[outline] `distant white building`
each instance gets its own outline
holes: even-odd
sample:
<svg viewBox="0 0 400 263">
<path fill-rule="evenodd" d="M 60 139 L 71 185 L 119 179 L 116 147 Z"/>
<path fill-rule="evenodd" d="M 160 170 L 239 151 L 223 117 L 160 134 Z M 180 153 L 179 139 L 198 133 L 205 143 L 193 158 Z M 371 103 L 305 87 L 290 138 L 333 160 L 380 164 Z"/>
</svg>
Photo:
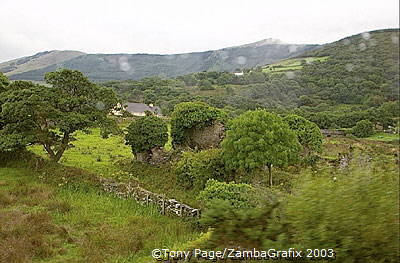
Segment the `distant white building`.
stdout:
<svg viewBox="0 0 400 263">
<path fill-rule="evenodd" d="M 244 75 L 243 71 L 241 72 L 235 72 L 234 75 L 237 76 L 243 76 Z"/>
</svg>

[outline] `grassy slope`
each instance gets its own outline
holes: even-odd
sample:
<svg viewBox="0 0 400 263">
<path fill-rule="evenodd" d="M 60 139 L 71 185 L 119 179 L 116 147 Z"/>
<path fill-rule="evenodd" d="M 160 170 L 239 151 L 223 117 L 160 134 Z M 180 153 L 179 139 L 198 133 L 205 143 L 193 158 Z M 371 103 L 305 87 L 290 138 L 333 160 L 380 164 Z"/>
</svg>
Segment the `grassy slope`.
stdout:
<svg viewBox="0 0 400 263">
<path fill-rule="evenodd" d="M 107 139 L 101 138 L 99 129 L 92 129 L 92 134 L 85 134 L 81 132 L 77 132 L 76 136 L 77 140 L 73 142 L 74 147 L 67 150 L 60 161 L 61 164 L 84 169 L 91 172 L 107 177 L 112 177 L 120 179 L 127 178 L 119 173 L 122 169 L 130 174 L 130 176 L 139 179 L 142 187 L 151 191 L 161 194 L 165 194 L 170 198 L 174 198 L 181 201 L 185 201 L 190 206 L 198 207 L 198 202 L 191 191 L 183 191 L 179 186 L 175 175 L 168 164 L 163 165 L 161 169 L 150 165 L 133 163 L 133 156 L 130 147 L 124 144 L 124 140 L 122 136 L 112 136 Z M 36 145 L 29 148 L 32 152 L 46 158 L 48 156 L 41 145 Z M 170 136 L 165 148 L 171 150 L 171 137 Z M 123 167 L 116 162 L 123 162 Z M 126 123 L 121 126 L 126 127 Z"/>
<path fill-rule="evenodd" d="M 148 190 L 174 198 L 194 207 L 201 207 L 201 203 L 196 199 L 198 192 L 191 190 L 185 190 L 180 186 L 172 167 L 169 163 L 161 165 L 160 167 L 132 162 L 133 156 L 128 146 L 124 145 L 124 141 L 122 136 L 113 136 L 107 139 L 102 139 L 98 129 L 93 129 L 91 134 L 78 133 L 76 137 L 78 139 L 74 143 L 75 147 L 67 150 L 61 160 L 62 165 L 77 167 L 97 174 L 122 180 L 133 178 L 138 179 L 141 186 Z M 393 144 L 383 143 L 396 141 L 399 135 L 383 134 L 377 134 L 365 139 L 355 139 L 335 137 L 325 139 L 323 156 L 324 158 L 333 160 L 337 158 L 339 153 L 349 153 L 349 145 L 353 145 L 360 152 L 366 151 L 372 155 L 376 155 L 375 150 L 376 147 L 384 147 L 387 158 L 392 158 Z M 40 145 L 29 148 L 35 153 L 45 156 L 45 153 Z M 166 145 L 167 150 L 171 148 L 171 137 Z M 119 165 L 117 161 L 121 162 Z"/>
<path fill-rule="evenodd" d="M 399 134 L 380 133 L 379 133 L 378 133 L 366 138 L 368 139 L 377 141 L 388 142 L 392 142 L 399 141 L 400 137 L 399 138 Z"/>
<path fill-rule="evenodd" d="M 8 257 L 15 258 L 14 262 L 25 262 L 32 257 L 34 262 L 151 262 L 149 256 L 152 249 L 160 247 L 184 247 L 192 240 L 198 238 L 200 234 L 192 229 L 188 224 L 179 220 L 159 215 L 155 209 L 141 206 L 131 200 L 123 200 L 78 183 L 73 183 L 63 176 L 54 183 L 48 183 L 54 175 L 51 171 L 39 173 L 31 171 L 25 163 L 19 163 L 11 168 L 0 168 L 0 233 L 3 239 L 0 243 L 0 247 L 5 247 L 5 242 L 14 244 L 12 248 L 0 250 L 0 258 L 6 258 L 6 262 L 11 262 Z M 316 169 L 328 169 L 334 174 L 337 168 L 329 160 L 337 160 L 340 154 L 354 152 L 353 165 L 365 168 L 370 166 L 370 160 L 392 171 L 399 171 L 395 164 L 395 155 L 399 144 L 376 141 L 374 138 L 360 139 L 333 137 L 324 139 L 323 160 L 318 163 Z M 121 169 L 118 165 L 109 162 L 105 163 L 93 161 L 100 154 L 105 160 L 109 153 L 119 152 L 126 147 L 120 137 L 103 140 L 95 132 L 90 135 L 80 134 L 75 148 L 69 149 L 66 153 L 65 164 L 81 167 L 95 172 L 107 168 L 109 173 Z M 196 206 L 196 192 L 186 191 L 178 186 L 176 177 L 169 165 L 158 167 L 129 163 L 125 169 L 137 177 L 144 187 L 156 192 L 163 193 Z M 275 169 L 273 178 L 278 185 L 290 183 L 291 178 L 301 177 L 306 170 L 284 170 Z M 92 148 L 92 153 L 83 153 L 86 147 L 94 145 L 98 148 Z M 125 158 L 132 158 L 131 153 L 125 148 Z M 260 176 L 261 184 L 267 183 Z"/>
<path fill-rule="evenodd" d="M 130 147 L 124 144 L 124 140 L 122 136 L 112 136 L 107 139 L 103 139 L 100 135 L 100 130 L 97 128 L 91 130 L 92 134 L 85 134 L 82 132 L 77 132 L 75 136 L 77 140 L 73 142 L 74 147 L 67 150 L 64 154 L 60 161 L 61 164 L 84 169 L 101 175 L 108 176 L 120 170 L 116 162 L 127 159 L 132 159 L 133 157 Z M 42 146 L 36 145 L 29 149 L 42 157 L 46 157 L 46 153 Z"/>
<path fill-rule="evenodd" d="M 160 215 L 156 210 L 150 207 L 144 207 L 131 200 L 122 200 L 108 194 L 81 185 L 71 184 L 66 181 L 58 185 L 46 183 L 46 176 L 32 171 L 26 168 L 11 167 L 13 168 L 0 168 L 0 237 L 0 262 L 66 262 L 150 262 L 149 256 L 152 249 L 166 247 L 178 247 L 198 237 L 199 233 L 191 229 L 190 225 L 179 220 Z M 21 162 L 20 167 L 28 166 Z"/>
<path fill-rule="evenodd" d="M 276 63 L 270 64 L 263 67 L 263 72 L 272 73 L 289 71 L 293 71 L 298 70 L 303 68 L 302 63 L 303 59 L 306 63 L 320 62 L 324 62 L 330 57 L 326 56 L 324 57 L 314 57 L 296 58 L 288 59 L 280 61 Z"/>
</svg>

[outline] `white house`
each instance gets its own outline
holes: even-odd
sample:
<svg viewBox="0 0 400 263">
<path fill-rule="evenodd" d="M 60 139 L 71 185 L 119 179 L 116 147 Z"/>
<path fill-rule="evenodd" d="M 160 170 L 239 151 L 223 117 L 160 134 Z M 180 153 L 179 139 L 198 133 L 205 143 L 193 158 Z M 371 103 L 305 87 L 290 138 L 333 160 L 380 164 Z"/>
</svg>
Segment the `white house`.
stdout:
<svg viewBox="0 0 400 263">
<path fill-rule="evenodd" d="M 244 75 L 243 71 L 241 72 L 235 72 L 234 75 L 237 76 L 243 76 Z"/>
</svg>

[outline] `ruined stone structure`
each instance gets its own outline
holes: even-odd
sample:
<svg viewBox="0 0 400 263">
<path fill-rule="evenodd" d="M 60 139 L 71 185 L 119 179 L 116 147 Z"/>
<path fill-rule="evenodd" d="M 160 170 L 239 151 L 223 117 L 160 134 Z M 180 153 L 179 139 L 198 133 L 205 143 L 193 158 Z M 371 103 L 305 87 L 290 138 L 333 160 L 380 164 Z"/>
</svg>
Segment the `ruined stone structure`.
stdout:
<svg viewBox="0 0 400 263">
<path fill-rule="evenodd" d="M 225 134 L 225 128 L 223 124 L 215 120 L 211 125 L 198 129 L 198 128 L 190 130 L 188 133 L 188 137 L 185 143 L 188 146 L 193 149 L 197 148 L 201 150 L 205 149 L 214 148 L 218 147 L 220 143 L 223 139 Z"/>
</svg>

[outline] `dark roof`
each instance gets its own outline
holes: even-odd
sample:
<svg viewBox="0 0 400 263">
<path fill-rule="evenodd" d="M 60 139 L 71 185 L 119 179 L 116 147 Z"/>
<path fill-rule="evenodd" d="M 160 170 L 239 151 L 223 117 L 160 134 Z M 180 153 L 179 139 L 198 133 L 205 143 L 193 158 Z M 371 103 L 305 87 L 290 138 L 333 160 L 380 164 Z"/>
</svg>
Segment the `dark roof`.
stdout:
<svg viewBox="0 0 400 263">
<path fill-rule="evenodd" d="M 146 111 L 150 111 L 156 114 L 161 114 L 161 109 L 157 106 L 151 107 L 145 104 L 141 103 L 133 103 L 129 102 L 127 103 L 123 103 L 124 107 L 127 106 L 125 109 L 129 112 L 132 113 L 143 113 Z"/>
</svg>

